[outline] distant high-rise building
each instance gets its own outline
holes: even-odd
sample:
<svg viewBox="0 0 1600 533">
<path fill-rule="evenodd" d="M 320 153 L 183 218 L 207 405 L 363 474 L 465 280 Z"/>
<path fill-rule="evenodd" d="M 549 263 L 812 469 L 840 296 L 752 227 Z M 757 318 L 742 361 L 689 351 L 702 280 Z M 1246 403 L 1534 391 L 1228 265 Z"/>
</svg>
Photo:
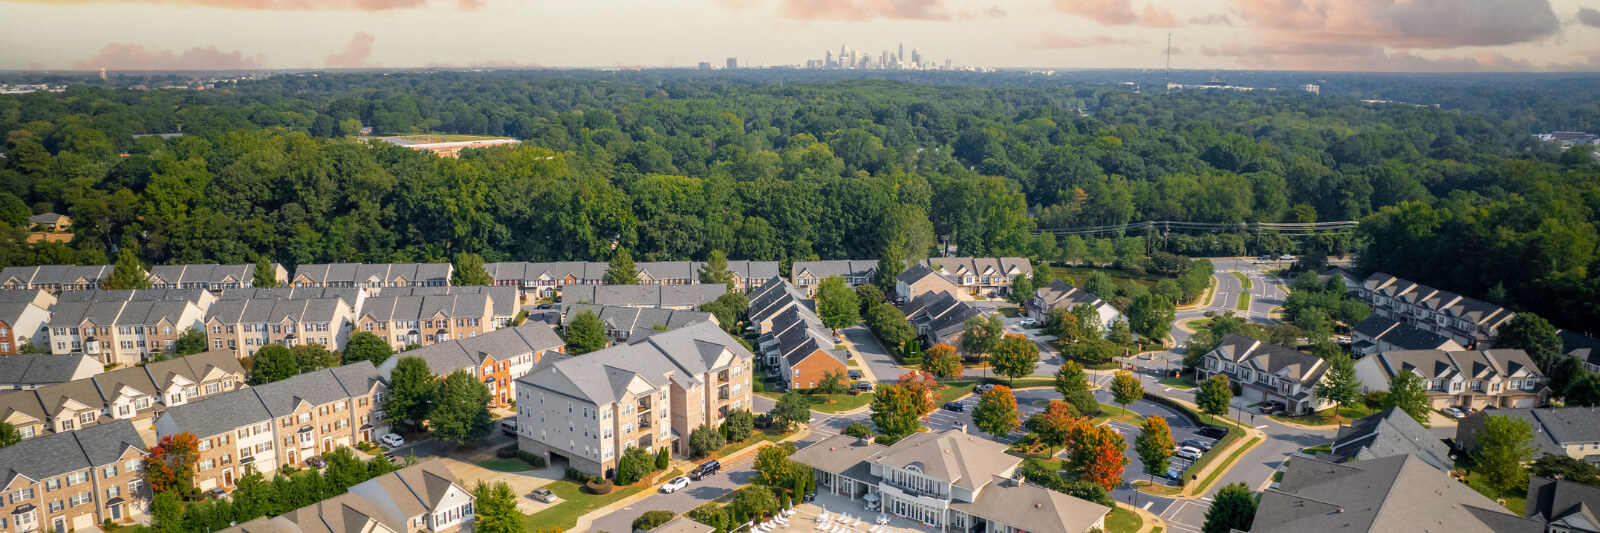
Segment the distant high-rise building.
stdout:
<svg viewBox="0 0 1600 533">
<path fill-rule="evenodd" d="M 726 59 L 726 69 L 734 69 L 738 68 L 737 63 L 737 58 L 731 57 Z"/>
<path fill-rule="evenodd" d="M 951 61 L 950 59 L 946 59 L 944 66 L 945 71 L 946 70 L 950 70 L 952 68 Z"/>
<path fill-rule="evenodd" d="M 903 62 L 906 56 L 905 54 L 903 42 L 898 45 L 897 55 L 896 53 L 897 63 L 897 67 L 904 68 Z"/>
<path fill-rule="evenodd" d="M 711 63 L 707 62 L 698 62 L 698 70 L 711 70 Z"/>
<path fill-rule="evenodd" d="M 822 66 L 831 68 L 834 63 L 833 54 L 831 50 L 828 50 L 825 56 L 824 65 Z"/>
<path fill-rule="evenodd" d="M 1320 95 L 1320 86 L 1315 84 L 1306 84 L 1301 88 L 1306 92 Z"/>
<path fill-rule="evenodd" d="M 911 61 L 913 68 L 919 68 L 922 60 L 919 51 L 915 49 L 911 53 Z"/>
</svg>

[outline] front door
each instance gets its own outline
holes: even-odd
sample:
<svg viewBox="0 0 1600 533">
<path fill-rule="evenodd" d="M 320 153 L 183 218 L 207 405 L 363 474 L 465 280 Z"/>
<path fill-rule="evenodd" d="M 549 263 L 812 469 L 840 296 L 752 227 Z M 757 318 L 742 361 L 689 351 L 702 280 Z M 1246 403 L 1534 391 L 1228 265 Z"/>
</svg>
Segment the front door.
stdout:
<svg viewBox="0 0 1600 533">
<path fill-rule="evenodd" d="M 116 504 L 108 507 L 108 513 L 110 517 L 113 521 L 122 519 L 122 504 Z"/>
<path fill-rule="evenodd" d="M 225 486 L 229 486 L 233 485 L 232 470 L 230 469 L 224 471 L 223 476 L 223 483 Z"/>
</svg>

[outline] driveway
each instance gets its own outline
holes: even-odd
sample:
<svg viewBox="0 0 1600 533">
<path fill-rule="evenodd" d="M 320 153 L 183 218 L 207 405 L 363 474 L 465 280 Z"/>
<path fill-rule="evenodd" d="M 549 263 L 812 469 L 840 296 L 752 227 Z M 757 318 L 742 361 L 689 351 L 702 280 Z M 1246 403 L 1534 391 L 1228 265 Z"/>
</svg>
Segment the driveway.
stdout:
<svg viewBox="0 0 1600 533">
<path fill-rule="evenodd" d="M 868 329 L 862 326 L 855 326 L 842 330 L 843 335 L 866 365 L 871 375 L 879 382 L 894 382 L 907 370 L 898 366 L 879 341 Z"/>
</svg>

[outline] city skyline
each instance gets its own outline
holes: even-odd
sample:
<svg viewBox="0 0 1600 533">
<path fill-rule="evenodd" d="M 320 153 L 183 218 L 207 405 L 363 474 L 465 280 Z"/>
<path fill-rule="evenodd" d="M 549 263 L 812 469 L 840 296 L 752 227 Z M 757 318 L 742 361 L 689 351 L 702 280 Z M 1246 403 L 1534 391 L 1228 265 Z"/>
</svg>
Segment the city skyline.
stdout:
<svg viewBox="0 0 1600 533">
<path fill-rule="evenodd" d="M 1052 0 L 1001 3 L 957 0 L 687 0 L 669 3 L 615 0 L 550 5 L 500 0 L 2 0 L 0 9 L 11 15 L 0 21 L 0 69 L 120 70 L 477 67 L 696 67 L 701 61 L 722 66 L 726 58 L 738 58 L 740 66 L 805 66 L 822 52 L 856 41 L 869 61 L 883 64 L 885 49 L 900 62 L 909 54 L 892 45 L 907 42 L 939 64 L 983 68 L 1162 68 L 1167 34 L 1173 35 L 1173 68 L 1422 72 L 1457 71 L 1598 71 L 1600 60 L 1600 9 L 1578 0 Z"/>
</svg>

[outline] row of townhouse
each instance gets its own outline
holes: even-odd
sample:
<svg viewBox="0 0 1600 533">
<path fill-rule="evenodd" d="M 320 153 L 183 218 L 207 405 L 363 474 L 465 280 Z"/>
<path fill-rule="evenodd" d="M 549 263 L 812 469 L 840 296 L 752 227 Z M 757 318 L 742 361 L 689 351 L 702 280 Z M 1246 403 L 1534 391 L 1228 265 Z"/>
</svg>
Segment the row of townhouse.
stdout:
<svg viewBox="0 0 1600 533">
<path fill-rule="evenodd" d="M 104 370 L 104 365 L 97 360 L 84 355 L 28 354 L 14 354 L 0 359 L 0 393 L 17 390 L 29 390 L 53 384 L 88 378 L 100 373 Z"/>
<path fill-rule="evenodd" d="M 387 389 L 376 367 L 366 360 L 357 363 L 300 374 L 283 380 L 224 393 L 201 402 L 169 407 L 153 424 L 158 438 L 187 432 L 198 439 L 200 452 L 195 468 L 195 486 L 203 490 L 218 487 L 230 487 L 250 469 L 268 475 L 282 466 L 299 467 L 308 458 L 361 442 L 370 442 L 389 431 L 381 407 Z"/>
<path fill-rule="evenodd" d="M 349 488 L 346 493 L 273 517 L 262 517 L 225 529 L 220 533 L 444 533 L 461 530 L 470 530 L 474 519 L 474 499 L 469 489 L 464 487 L 441 459 L 434 458 L 363 482 Z"/>
<path fill-rule="evenodd" d="M 160 265 L 149 268 L 147 275 L 152 289 L 196 289 L 216 291 L 253 287 L 256 275 L 256 264 L 223 265 L 211 264 L 181 265 Z M 56 292 L 100 289 L 102 283 L 110 277 L 114 267 L 108 265 L 86 266 L 63 265 L 44 265 L 25 267 L 8 267 L 0 271 L 0 289 L 32 289 Z M 287 273 L 283 266 L 273 263 L 273 276 L 280 284 L 288 282 Z"/>
<path fill-rule="evenodd" d="M 790 278 L 795 286 L 809 297 L 815 295 L 824 279 L 836 276 L 842 278 L 848 288 L 871 283 L 879 262 L 875 260 L 827 260 L 825 261 L 796 261 L 792 264 Z"/>
<path fill-rule="evenodd" d="M 751 324 L 755 325 L 760 335 L 757 341 L 757 349 L 767 368 L 771 369 L 788 388 L 813 388 L 830 372 L 845 373 L 849 353 L 836 348 L 836 341 L 798 289 L 781 279 L 776 279 L 751 294 L 752 302 L 748 314 Z"/>
<path fill-rule="evenodd" d="M 1509 321 L 1516 314 L 1499 306 L 1446 291 L 1436 289 L 1380 272 L 1368 277 L 1355 293 L 1372 306 L 1376 315 L 1420 328 L 1449 338 L 1460 346 L 1477 349 L 1492 347 L 1494 339 L 1498 336 L 1498 329 Z"/>
<path fill-rule="evenodd" d="M 318 288 L 352 288 L 371 289 L 401 287 L 448 287 L 454 268 L 451 263 L 410 263 L 376 264 L 343 263 L 339 264 L 312 264 L 298 266 L 288 285 L 295 287 Z"/>
<path fill-rule="evenodd" d="M 408 287 L 386 288 L 377 291 L 378 296 L 392 297 L 399 296 L 435 296 L 469 294 L 486 294 L 490 299 L 493 328 L 507 327 L 520 311 L 519 296 L 514 288 L 493 286 L 452 286 L 450 287 Z"/>
<path fill-rule="evenodd" d="M 0 289 L 12 290 L 19 289 L 33 289 L 54 292 L 99 289 L 101 283 L 110 277 L 113 267 L 109 265 L 80 266 L 76 265 L 43 265 L 41 266 L 19 266 L 0 269 Z"/>
<path fill-rule="evenodd" d="M 367 298 L 355 320 L 355 329 L 372 333 L 386 340 L 397 351 L 412 345 L 426 346 L 437 343 L 470 338 L 498 329 L 493 298 L 489 293 L 477 293 L 406 296 L 372 296 Z"/>
<path fill-rule="evenodd" d="M 485 267 L 496 286 L 515 287 L 525 295 L 536 298 L 552 297 L 560 293 L 564 294 L 568 286 L 602 285 L 610 264 L 603 262 L 511 262 L 489 263 Z M 694 261 L 666 261 L 662 262 L 640 262 L 635 264 L 637 280 L 643 285 L 700 285 L 699 272 L 705 263 Z M 779 276 L 779 263 L 775 261 L 755 261 L 733 260 L 728 262 L 728 269 L 733 275 L 736 290 L 747 291 L 759 286 L 767 280 Z"/>
<path fill-rule="evenodd" d="M 725 294 L 727 290 L 725 286 L 712 284 L 680 285 L 599 285 L 577 286 L 564 289 L 561 300 L 565 303 L 583 303 L 612 306 L 647 307 L 669 309 L 693 309 L 715 300 Z"/>
<path fill-rule="evenodd" d="M 57 533 L 92 530 L 107 520 L 126 525 L 135 517 L 147 513 L 150 494 L 142 473 L 142 460 L 146 454 L 146 445 L 130 421 L 123 420 L 79 431 L 25 440 L 0 449 L 0 476 L 4 476 L 0 497 L 0 533 L 19 533 L 48 530 Z"/>
<path fill-rule="evenodd" d="M 1466 349 L 1448 337 L 1382 316 L 1373 315 L 1352 327 L 1352 351 L 1359 355 L 1369 355 L 1380 352 L 1410 350 L 1434 350 L 1457 351 Z"/>
<path fill-rule="evenodd" d="M 1480 409 L 1490 407 L 1502 409 L 1539 407 L 1546 404 L 1551 393 L 1547 378 L 1524 351 L 1507 349 L 1483 350 L 1411 350 L 1380 352 L 1358 360 L 1355 365 L 1357 375 L 1366 391 L 1388 390 L 1390 381 L 1400 372 L 1412 372 L 1421 378 L 1428 395 L 1430 408 L 1439 409 L 1451 406 L 1464 406 Z"/>
<path fill-rule="evenodd" d="M 717 427 L 731 411 L 750 409 L 753 355 L 714 323 L 702 322 L 576 357 L 550 353 L 526 375 L 515 380 L 519 449 L 542 456 L 559 455 L 568 458 L 571 467 L 595 476 L 614 477 L 616 463 L 627 449 L 637 446 L 654 452 L 665 447 L 684 457 L 690 453 L 688 435 L 699 426 Z"/>
<path fill-rule="evenodd" d="M 1017 257 L 983 258 L 965 257 L 933 257 L 918 262 L 906 270 L 918 270 L 917 279 L 923 279 L 923 273 L 915 267 L 925 267 L 966 294 L 989 297 L 1007 294 L 1016 275 L 1032 275 L 1033 268 L 1029 259 Z M 830 260 L 826 261 L 795 261 L 792 266 L 791 280 L 808 295 L 814 295 L 822 280 L 834 276 L 842 277 L 849 287 L 870 283 L 877 272 L 878 262 L 874 260 Z M 946 287 L 929 287 L 931 291 L 950 290 Z M 944 285 L 936 280 L 926 280 L 930 284 Z M 901 295 L 908 300 L 919 294 Z"/>
<path fill-rule="evenodd" d="M 0 356 L 17 354 L 24 346 L 29 344 L 38 347 L 46 346 L 49 340 L 48 327 L 50 312 L 56 301 L 56 297 L 42 290 L 34 289 L 19 289 L 17 290 L 0 290 Z"/>
<path fill-rule="evenodd" d="M 1324 359 L 1289 348 L 1269 343 L 1246 336 L 1230 333 L 1223 338 L 1213 350 L 1205 354 L 1203 363 L 1197 370 L 1199 379 L 1204 380 L 1216 375 L 1224 375 L 1233 383 L 1240 385 L 1241 399 L 1247 404 L 1266 402 L 1279 402 L 1289 414 L 1299 415 L 1313 412 L 1329 407 L 1328 402 L 1314 396 L 1314 389 L 1326 376 L 1328 365 Z"/>
<path fill-rule="evenodd" d="M 506 407 L 513 401 L 515 393 L 512 382 L 524 375 L 549 353 L 565 353 L 564 342 L 549 325 L 538 321 L 526 325 L 501 329 L 468 339 L 439 343 L 405 352 L 401 356 L 391 357 L 377 368 L 381 376 L 390 376 L 403 357 L 419 357 L 426 361 L 430 372 L 438 377 L 460 370 L 465 370 L 485 384 L 491 393 L 491 407 Z"/>
<path fill-rule="evenodd" d="M 207 312 L 203 327 L 212 350 L 228 350 L 240 356 L 253 356 L 260 348 L 269 344 L 277 344 L 289 347 L 306 344 L 320 344 L 332 350 L 341 350 L 347 341 L 355 315 L 353 308 L 343 298 L 328 298 L 283 299 L 269 298 L 239 299 L 224 299 L 211 305 Z"/>
<path fill-rule="evenodd" d="M 985 310 L 948 292 L 925 293 L 900 306 L 900 310 L 904 313 L 925 347 L 941 343 L 958 344 L 966 322 L 970 319 L 988 314 Z"/>
<path fill-rule="evenodd" d="M 543 321 L 553 326 L 565 327 L 576 317 L 586 312 L 595 314 L 603 326 L 611 343 L 624 343 L 663 331 L 675 329 L 701 322 L 710 322 L 720 325 L 715 316 L 711 313 L 678 309 L 668 309 L 649 307 L 632 307 L 586 304 L 565 304 L 561 309 L 549 310 L 533 310 L 528 319 Z"/>
<path fill-rule="evenodd" d="M 0 419 L 12 425 L 23 438 L 74 431 L 116 421 L 149 419 L 173 407 L 190 404 L 198 400 L 245 388 L 245 370 L 229 351 L 210 351 L 173 359 L 99 373 L 65 382 L 0 395 Z M 45 358 L 67 358 L 71 356 L 40 355 Z"/>
<path fill-rule="evenodd" d="M 49 325 L 50 349 L 55 354 L 83 353 L 97 358 L 106 365 L 129 365 L 148 360 L 152 353 L 170 353 L 174 351 L 176 340 L 189 328 L 201 328 L 208 300 L 189 297 L 204 291 L 159 291 L 93 291 L 106 298 L 74 300 L 63 298 L 52 308 Z M 105 293 L 127 293 L 129 299 L 113 298 Z M 142 297 L 142 295 L 162 295 L 160 299 Z"/>
<path fill-rule="evenodd" d="M 1121 318 L 1121 313 L 1108 303 L 1088 292 L 1077 288 L 1062 280 L 1055 280 L 1046 286 L 1036 289 L 1033 296 L 1023 303 L 1024 314 L 1042 323 L 1047 320 L 1050 313 L 1057 309 L 1065 309 L 1070 310 L 1079 305 L 1088 305 L 1097 311 L 1100 321 L 1100 329 L 1108 333 L 1112 322 Z"/>
</svg>

